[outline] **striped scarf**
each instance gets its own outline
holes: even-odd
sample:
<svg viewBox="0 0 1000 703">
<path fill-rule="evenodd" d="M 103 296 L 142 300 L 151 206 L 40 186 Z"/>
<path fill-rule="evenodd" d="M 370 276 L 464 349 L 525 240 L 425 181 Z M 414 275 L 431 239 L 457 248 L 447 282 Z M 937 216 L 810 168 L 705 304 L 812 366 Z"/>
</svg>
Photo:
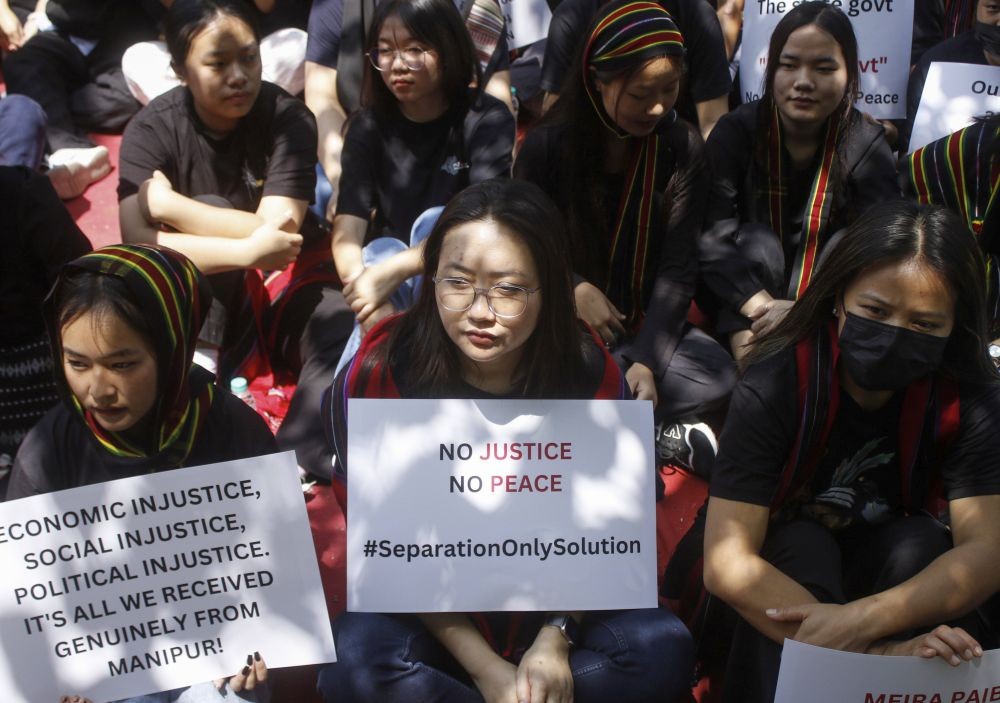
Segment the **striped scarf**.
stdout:
<svg viewBox="0 0 1000 703">
<path fill-rule="evenodd" d="M 622 130 L 604 110 L 600 96 L 595 86 L 591 71 L 614 73 L 624 68 L 635 66 L 656 57 L 684 55 L 683 37 L 668 13 L 656 2 L 631 0 L 611 3 L 603 8 L 587 41 L 582 64 L 582 77 L 587 95 L 600 120 L 617 138 L 629 140 L 630 152 L 625 173 L 625 184 L 620 198 L 612 241 L 605 293 L 627 317 L 626 325 L 632 333 L 636 332 L 642 320 L 642 292 L 644 288 L 654 208 L 654 189 L 660 140 L 656 131 L 645 137 L 633 137 Z M 665 119 L 677 119 L 675 114 Z"/>
<path fill-rule="evenodd" d="M 497 0 L 466 0 L 467 13 L 466 26 L 473 42 L 481 69 L 485 72 L 490 62 L 502 35 L 505 29 L 503 12 Z"/>
<path fill-rule="evenodd" d="M 823 141 L 822 159 L 814 177 L 806 203 L 805 216 L 798 248 L 795 254 L 787 295 L 789 299 L 796 300 L 805 291 L 815 270 L 821 244 L 825 241 L 834 194 L 831 179 L 840 133 L 840 121 L 835 114 L 829 118 Z M 770 225 L 783 243 L 792 235 L 786 222 L 786 200 L 787 188 L 785 183 L 784 162 L 781 128 L 777 107 L 772 108 L 766 166 L 766 172 L 768 181 L 766 194 Z"/>
<path fill-rule="evenodd" d="M 214 387 L 204 374 L 196 382 L 190 374 L 195 342 L 211 300 L 211 293 L 208 282 L 188 259 L 168 249 L 147 245 L 113 245 L 90 253 L 66 265 L 46 302 L 46 312 L 56 369 L 63 369 L 60 331 L 57 327 L 58 312 L 56 308 L 62 286 L 67 278 L 83 274 L 112 276 L 121 280 L 130 294 L 132 303 L 147 316 L 157 365 L 157 401 L 153 404 L 150 434 L 138 442 L 102 428 L 90 412 L 85 409 L 70 390 L 63 373 L 57 373 L 57 382 L 64 397 L 69 399 L 103 449 L 113 455 L 123 457 L 155 457 L 160 466 L 181 466 L 189 455 L 213 401 Z"/>
</svg>

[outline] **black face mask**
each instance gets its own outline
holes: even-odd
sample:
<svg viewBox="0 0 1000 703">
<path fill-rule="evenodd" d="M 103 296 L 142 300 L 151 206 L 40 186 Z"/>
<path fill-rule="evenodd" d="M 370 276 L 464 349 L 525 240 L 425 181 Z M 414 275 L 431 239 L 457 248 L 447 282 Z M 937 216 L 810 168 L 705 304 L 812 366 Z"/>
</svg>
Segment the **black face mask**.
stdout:
<svg viewBox="0 0 1000 703">
<path fill-rule="evenodd" d="M 881 391 L 901 389 L 917 379 L 939 368 L 943 357 L 948 338 L 918 332 L 868 319 L 847 312 L 847 319 L 839 338 L 841 360 L 853 380 L 864 389 Z"/>
<path fill-rule="evenodd" d="M 981 44 L 985 51 L 996 56 L 1000 56 L 1000 26 L 985 23 L 977 21 L 974 30 L 974 36 Z"/>
</svg>

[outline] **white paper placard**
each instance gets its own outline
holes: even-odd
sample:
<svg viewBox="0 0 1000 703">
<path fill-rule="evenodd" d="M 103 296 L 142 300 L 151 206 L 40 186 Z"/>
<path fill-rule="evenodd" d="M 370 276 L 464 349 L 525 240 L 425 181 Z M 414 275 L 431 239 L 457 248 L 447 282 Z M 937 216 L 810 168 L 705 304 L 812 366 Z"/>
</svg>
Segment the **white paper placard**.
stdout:
<svg viewBox="0 0 1000 703">
<path fill-rule="evenodd" d="M 939 658 L 930 660 L 917 657 L 873 656 L 821 648 L 785 639 L 775 703 L 935 703 L 983 703 L 1000 700 L 1000 650 L 986 651 L 979 660 L 953 667 Z"/>
<path fill-rule="evenodd" d="M 552 15 L 546 0 L 499 0 L 506 21 L 509 49 L 521 48 L 547 37 L 548 30 Z"/>
<path fill-rule="evenodd" d="M 880 120 L 906 117 L 906 89 L 909 75 L 913 13 L 913 0 L 831 0 L 830 4 L 840 8 L 850 19 L 858 41 L 860 81 L 860 92 L 855 97 L 855 107 Z M 801 0 L 749 0 L 745 3 L 740 68 L 742 102 L 759 99 L 762 94 L 767 61 L 768 46 L 773 30 L 784 15 Z"/>
<path fill-rule="evenodd" d="M 915 118 L 909 146 L 911 152 L 936 140 L 946 136 L 971 124 L 975 116 L 983 116 L 1000 112 L 1000 67 L 984 65 L 934 62 L 929 69 Z"/>
<path fill-rule="evenodd" d="M 329 621 L 294 456 L 288 453 L 163 472 L 0 503 L 0 629 L 0 688 L 6 700 L 54 703 L 63 695 L 78 694 L 100 702 L 180 687 L 237 673 L 249 652 L 259 651 L 270 668 L 334 661 L 335 657 Z"/>
<path fill-rule="evenodd" d="M 348 610 L 371 612 L 432 612 L 557 610 L 566 611 L 655 607 L 657 603 L 653 432 L 651 403 L 638 401 L 406 400 L 349 400 L 348 481 Z"/>
</svg>

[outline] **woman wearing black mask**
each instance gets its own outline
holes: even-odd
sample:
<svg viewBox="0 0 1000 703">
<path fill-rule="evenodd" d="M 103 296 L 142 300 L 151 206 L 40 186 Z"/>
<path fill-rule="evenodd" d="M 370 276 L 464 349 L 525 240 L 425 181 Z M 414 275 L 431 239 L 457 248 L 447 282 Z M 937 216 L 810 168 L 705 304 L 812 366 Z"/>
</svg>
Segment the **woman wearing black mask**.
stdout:
<svg viewBox="0 0 1000 703">
<path fill-rule="evenodd" d="M 936 62 L 1000 66 L 1000 0 L 977 0 L 973 29 L 953 37 L 927 50 L 913 68 L 908 84 L 907 93 L 907 119 L 898 124 L 900 134 L 898 143 L 901 153 L 907 153 L 909 140 L 927 76 L 931 63 Z"/>
<path fill-rule="evenodd" d="M 952 212 L 893 201 L 876 207 L 848 230 L 782 323 L 756 342 L 748 358 L 750 365 L 734 394 L 712 479 L 705 536 L 704 585 L 741 615 L 730 653 L 725 685 L 731 701 L 772 701 L 784 638 L 847 651 L 943 658 L 954 666 L 982 655 L 982 632 L 974 609 L 1000 588 L 995 561 L 1000 542 L 1000 439 L 994 425 L 1000 409 L 1000 384 L 985 352 L 987 342 L 983 260 L 973 237 Z M 950 514 L 950 531 L 934 517 L 946 506 Z"/>
</svg>

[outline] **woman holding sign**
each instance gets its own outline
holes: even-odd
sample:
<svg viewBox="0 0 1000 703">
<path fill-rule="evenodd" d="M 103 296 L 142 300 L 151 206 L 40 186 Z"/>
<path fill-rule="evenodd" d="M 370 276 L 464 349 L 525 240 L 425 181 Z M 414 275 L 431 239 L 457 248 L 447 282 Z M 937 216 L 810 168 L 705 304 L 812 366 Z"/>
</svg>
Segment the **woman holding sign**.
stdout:
<svg viewBox="0 0 1000 703">
<path fill-rule="evenodd" d="M 554 199 L 569 224 L 569 252 L 574 273 L 574 295 L 578 316 L 597 331 L 621 367 L 636 398 L 654 400 L 660 460 L 708 470 L 695 456 L 711 460 L 714 435 L 704 422 L 722 413 L 736 378 L 732 359 L 718 343 L 686 321 L 697 278 L 697 242 L 709 180 L 700 135 L 673 111 L 684 72 L 685 41 L 670 15 L 658 3 L 641 0 L 618 0 L 602 6 L 592 22 L 583 53 L 575 67 L 576 81 L 570 81 L 543 123 L 527 135 L 515 164 L 514 176 L 537 183 Z M 696 436 L 709 451 L 696 454 L 691 437 Z"/>
<path fill-rule="evenodd" d="M 192 363 L 195 340 L 212 297 L 206 280 L 188 259 L 172 250 L 151 246 L 115 245 L 90 253 L 65 266 L 43 309 L 52 343 L 56 385 L 63 401 L 47 414 L 26 437 L 16 456 L 7 498 L 13 499 L 175 468 L 233 460 L 276 452 L 275 440 L 262 419 L 243 402 L 214 385 L 212 375 Z M 139 701 L 197 701 L 224 699 L 215 686 L 208 683 Z M 263 661 L 250 655 L 245 668 L 229 683 L 233 690 L 257 688 L 258 678 L 267 679 Z M 269 700 L 266 695 L 248 700 Z"/>
<path fill-rule="evenodd" d="M 984 261 L 973 237 L 951 212 L 898 201 L 874 208 L 833 247 L 808 289 L 779 324 L 758 338 L 748 356 L 749 367 L 734 395 L 712 477 L 705 535 L 704 585 L 741 615 L 730 652 L 725 684 L 728 700 L 754 703 L 773 699 L 784 638 L 846 651 L 942 658 L 954 666 L 982 655 L 980 620 L 973 611 L 1000 588 L 995 556 L 1000 546 L 1000 436 L 996 431 L 1000 394 L 997 375 L 984 351 L 987 338 Z M 947 506 L 950 530 L 935 518 Z"/>
<path fill-rule="evenodd" d="M 870 123 L 852 106 L 859 80 L 857 45 L 851 23 L 841 10 L 821 1 L 799 4 L 780 20 L 770 40 L 763 98 L 744 105 L 722 118 L 708 141 L 706 150 L 713 177 L 701 247 L 701 270 L 707 289 L 699 302 L 715 313 L 718 333 L 728 335 L 734 354 L 741 358 L 752 335 L 766 333 L 808 287 L 827 243 L 872 204 L 898 196 L 895 163 L 881 126 Z"/>
<path fill-rule="evenodd" d="M 560 214 L 537 187 L 523 182 L 493 180 L 466 189 L 449 203 L 426 243 L 424 253 L 424 284 L 413 309 L 379 323 L 366 337 L 354 360 L 338 375 L 330 393 L 327 416 L 339 470 L 346 475 L 347 398 L 623 398 L 629 395 L 619 368 L 597 339 L 577 322 Z M 390 615 L 344 612 L 333 623 L 339 659 L 320 673 L 319 688 L 327 701 L 478 701 L 621 702 L 670 700 L 688 685 L 693 663 L 690 635 L 669 610 L 648 610 L 575 613 L 510 613 Z"/>
</svg>

